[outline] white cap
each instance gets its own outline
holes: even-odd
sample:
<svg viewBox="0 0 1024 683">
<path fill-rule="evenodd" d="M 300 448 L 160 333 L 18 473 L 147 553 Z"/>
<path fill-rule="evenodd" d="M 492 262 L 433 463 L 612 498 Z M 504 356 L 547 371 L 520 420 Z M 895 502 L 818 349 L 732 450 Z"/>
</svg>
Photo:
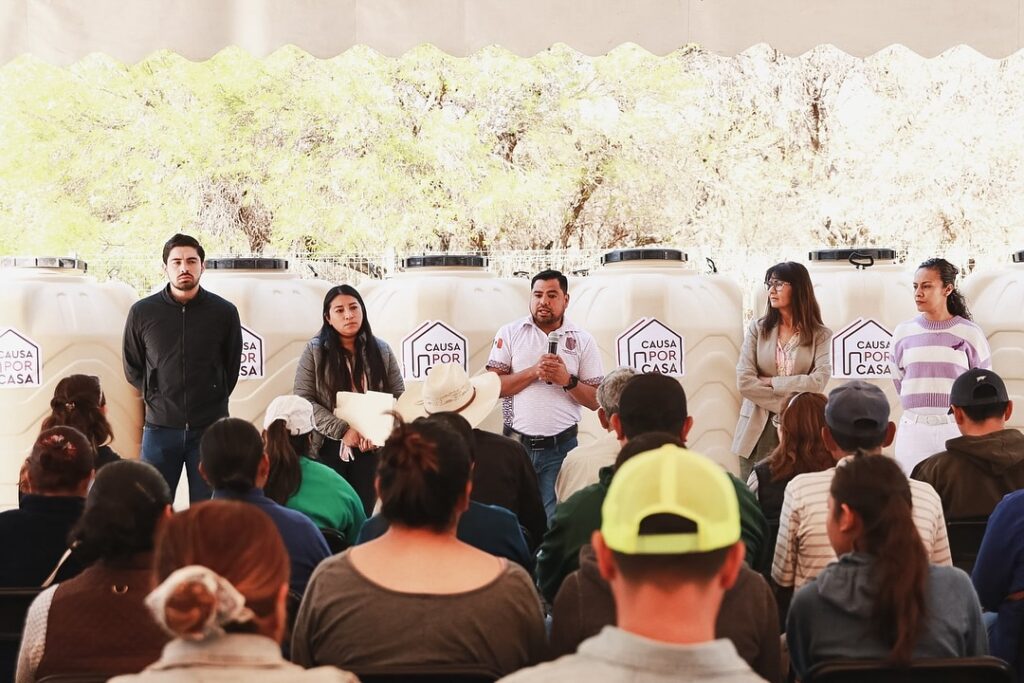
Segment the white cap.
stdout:
<svg viewBox="0 0 1024 683">
<path fill-rule="evenodd" d="M 308 400 L 296 395 L 284 395 L 277 397 L 271 402 L 266 411 L 264 421 L 264 429 L 268 428 L 274 421 L 283 420 L 290 435 L 295 436 L 309 433 L 315 429 L 312 405 Z"/>
</svg>

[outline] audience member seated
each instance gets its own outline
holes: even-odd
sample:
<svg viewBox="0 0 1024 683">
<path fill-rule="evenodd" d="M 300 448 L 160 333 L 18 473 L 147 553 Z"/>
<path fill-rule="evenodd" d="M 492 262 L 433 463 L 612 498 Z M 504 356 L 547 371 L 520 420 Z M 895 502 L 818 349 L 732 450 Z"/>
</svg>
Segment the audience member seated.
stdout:
<svg viewBox="0 0 1024 683">
<path fill-rule="evenodd" d="M 1024 682 L 1024 671 L 1020 657 L 1024 619 L 1024 490 L 1009 494 L 997 505 L 988 519 L 984 537 L 972 573 L 972 581 L 985 612 L 991 654 L 1008 662 L 1016 670 L 1016 680 Z"/>
<path fill-rule="evenodd" d="M 547 518 L 540 494 L 537 475 L 524 446 L 518 441 L 477 427 L 496 407 L 500 390 L 500 378 L 487 371 L 470 379 L 460 364 L 440 364 L 432 368 L 425 382 L 411 384 L 399 400 L 396 409 L 406 422 L 429 415 L 453 412 L 463 417 L 472 429 L 468 437 L 474 460 L 472 500 L 482 504 L 502 507 L 512 512 L 522 527 L 531 554 L 537 549 L 547 528 Z"/>
<path fill-rule="evenodd" d="M 787 484 L 799 474 L 822 471 L 834 467 L 834 460 L 822 441 L 822 429 L 825 425 L 825 407 L 827 399 L 823 394 L 806 392 L 793 395 L 789 400 L 778 417 L 778 428 L 779 444 L 768 457 L 755 465 L 747 482 L 748 487 L 755 493 L 766 517 L 770 522 L 779 520 Z"/>
<path fill-rule="evenodd" d="M 384 516 L 391 526 L 383 536 L 326 560 L 314 574 L 297 614 L 292 643 L 292 660 L 305 666 L 332 664 L 363 675 L 404 674 L 455 674 L 500 676 L 541 660 L 547 645 L 540 602 L 526 572 L 517 565 L 464 544 L 454 536 L 458 517 L 469 507 L 471 458 L 463 438 L 439 422 L 419 419 L 410 424 L 400 423 L 382 448 L 377 484 Z"/>
<path fill-rule="evenodd" d="M 155 621 L 172 637 L 158 660 L 139 673 L 111 679 L 117 683 L 174 683 L 182 681 L 244 681 L 258 683 L 314 682 L 331 683 L 356 683 L 356 677 L 328 666 L 307 671 L 282 659 L 280 644 L 285 630 L 286 603 L 289 583 L 289 557 L 272 519 L 254 506 L 228 501 L 204 501 L 168 519 L 158 535 L 152 581 L 158 585 L 145 601 Z"/>
<path fill-rule="evenodd" d="M 81 574 L 44 591 L 34 601 L 27 616 L 17 671 L 17 683 L 30 683 L 48 676 L 66 674 L 116 674 L 137 672 L 156 660 L 168 638 L 153 621 L 143 602 L 151 585 L 154 539 L 159 521 L 170 515 L 172 496 L 164 477 L 153 466 L 135 461 L 119 461 L 99 470 L 87 497 L 83 514 L 69 535 L 77 557 L 90 565 Z"/>
<path fill-rule="evenodd" d="M 773 581 L 783 589 L 799 589 L 837 559 L 827 534 L 829 488 L 837 467 L 833 467 L 825 471 L 798 475 L 786 487 L 772 571 Z M 892 442 L 896 427 L 889 419 L 889 403 L 881 388 L 859 380 L 852 380 L 834 389 L 829 395 L 825 411 L 826 425 L 822 432 L 822 437 L 835 462 L 839 463 L 852 455 L 881 456 L 883 448 Z M 909 486 L 913 501 L 913 517 L 928 560 L 933 564 L 949 566 L 952 562 L 941 502 L 931 486 L 911 479 Z M 786 596 L 779 595 L 780 604 L 786 605 Z"/>
<path fill-rule="evenodd" d="M 715 627 L 716 637 L 730 639 L 742 658 L 762 677 L 775 682 L 780 676 L 780 646 L 777 607 L 771 590 L 764 578 L 746 566 L 742 566 L 735 585 L 726 591 Z M 554 657 L 574 653 L 581 642 L 599 633 L 604 626 L 614 624 L 616 615 L 614 599 L 608 583 L 601 575 L 593 547 L 587 544 L 580 551 L 580 567 L 565 579 L 553 603 L 550 654 Z M 617 470 L 632 456 L 658 449 L 667 444 L 683 446 L 677 437 L 667 433 L 653 432 L 632 439 L 620 452 Z"/>
<path fill-rule="evenodd" d="M 313 571 L 320 562 L 331 554 L 322 534 L 317 526 L 303 514 L 280 505 L 264 495 L 263 489 L 268 477 L 270 465 L 258 430 L 248 421 L 230 417 L 220 419 L 207 428 L 200 442 L 200 472 L 213 489 L 213 500 L 236 500 L 256 506 L 271 518 L 281 535 L 291 560 L 291 588 L 297 595 L 302 595 Z"/>
<path fill-rule="evenodd" d="M 77 429 L 61 426 L 42 431 L 35 442 L 27 462 L 27 482 L 31 492 L 22 497 L 19 508 L 0 512 L 0 587 L 38 587 L 68 579 L 80 572 L 84 565 L 69 552 L 68 534 L 83 512 L 86 494 L 94 472 L 94 449 L 88 438 Z"/>
<path fill-rule="evenodd" d="M 831 479 L 826 523 L 828 538 L 838 558 L 794 594 L 787 620 L 786 636 L 793 672 L 801 680 L 815 664 L 834 659 L 861 659 L 886 660 L 897 666 L 908 664 L 912 659 L 969 657 L 987 654 L 988 646 L 980 606 L 968 576 L 958 568 L 931 566 L 915 525 L 911 488 L 899 465 L 891 458 L 859 455 L 840 463 Z"/>
<path fill-rule="evenodd" d="M 744 555 L 735 485 L 720 466 L 702 456 L 672 445 L 638 455 L 622 465 L 610 485 L 604 503 L 600 530 L 594 533 L 592 541 L 600 573 L 610 584 L 616 608 L 617 626 L 606 626 L 599 634 L 583 642 L 575 653 L 502 679 L 511 683 L 579 681 L 716 681 L 738 683 L 762 681 L 739 656 L 732 642 L 715 636 L 717 617 L 724 593 L 736 584 Z"/>
<path fill-rule="evenodd" d="M 506 509 L 496 505 L 486 505 L 471 499 L 468 508 L 459 518 L 456 531 L 457 539 L 467 544 L 496 556 L 506 558 L 520 565 L 531 575 L 535 566 L 535 558 L 528 548 L 524 533 L 516 516 Z M 463 438 L 469 450 L 475 471 L 475 454 L 472 448 L 473 430 L 469 422 L 458 413 L 448 412 L 437 412 L 424 419 L 450 428 Z M 365 523 L 355 544 L 361 544 L 382 536 L 389 527 L 387 519 L 379 513 Z M 517 448 L 522 447 L 513 441 Z"/>
<path fill-rule="evenodd" d="M 106 416 L 106 399 L 97 376 L 74 374 L 61 379 L 56 385 L 53 397 L 50 402 L 51 412 L 42 423 L 43 430 L 58 426 L 67 426 L 77 429 L 89 438 L 95 450 L 95 466 L 97 470 L 104 465 L 122 459 L 109 445 L 114 435 Z"/>
<path fill-rule="evenodd" d="M 632 368 L 628 367 L 621 367 L 605 375 L 597 390 L 596 397 L 598 404 L 597 416 L 601 426 L 606 433 L 587 443 L 578 446 L 567 454 L 558 473 L 555 486 L 556 499 L 559 504 L 584 487 L 598 483 L 600 470 L 614 464 L 621 446 L 617 435 L 610 422 L 611 416 L 618 413 L 622 391 L 629 380 L 638 373 Z"/>
<path fill-rule="evenodd" d="M 353 543 L 366 519 L 361 499 L 351 485 L 333 469 L 310 458 L 314 427 L 312 403 L 294 394 L 275 397 L 265 412 L 263 437 L 270 468 L 268 478 L 264 488 L 265 495 L 276 503 L 305 514 L 320 528 L 336 529 L 344 535 L 348 545 Z"/>
<path fill-rule="evenodd" d="M 600 527 L 602 504 L 615 471 L 614 466 L 602 469 L 599 482 L 578 492 L 557 507 L 538 556 L 537 571 L 538 584 L 546 600 L 552 602 L 565 576 L 577 569 L 580 548 L 589 543 L 592 533 Z M 687 415 L 686 396 L 681 384 L 673 378 L 658 374 L 641 374 L 629 380 L 622 392 L 619 412 L 610 419 L 622 444 L 644 433 L 667 432 L 679 438 L 683 444 L 694 420 Z M 747 548 L 746 560 L 754 570 L 766 570 L 770 557 L 767 552 L 768 526 L 754 495 L 739 478 L 729 475 L 735 486 L 740 506 L 742 536 Z"/>
<path fill-rule="evenodd" d="M 975 368 L 960 375 L 953 384 L 950 395 L 951 411 L 962 436 L 946 441 L 946 450 L 925 459 L 915 467 L 910 477 L 932 485 L 941 498 L 946 520 L 987 517 L 1003 496 L 1024 487 L 1024 435 L 1019 430 L 1005 428 L 1013 407 L 1002 379 L 994 371 Z"/>
</svg>

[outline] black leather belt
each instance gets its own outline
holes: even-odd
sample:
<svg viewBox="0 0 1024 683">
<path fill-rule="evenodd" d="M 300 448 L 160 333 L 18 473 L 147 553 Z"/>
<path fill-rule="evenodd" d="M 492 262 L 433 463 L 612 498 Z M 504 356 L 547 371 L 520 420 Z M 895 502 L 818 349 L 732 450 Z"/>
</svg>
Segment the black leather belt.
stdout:
<svg viewBox="0 0 1024 683">
<path fill-rule="evenodd" d="M 516 439 L 522 443 L 528 450 L 542 450 L 555 447 L 564 443 L 577 436 L 578 430 L 577 425 L 573 425 L 558 434 L 551 436 L 532 436 L 521 433 L 506 425 L 503 427 L 503 434 Z"/>
</svg>

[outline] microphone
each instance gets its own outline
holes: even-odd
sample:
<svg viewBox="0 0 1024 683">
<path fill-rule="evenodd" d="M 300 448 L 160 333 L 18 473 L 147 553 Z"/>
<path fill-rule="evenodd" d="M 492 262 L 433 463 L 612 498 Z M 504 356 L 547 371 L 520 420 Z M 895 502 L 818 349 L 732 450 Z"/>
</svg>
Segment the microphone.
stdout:
<svg viewBox="0 0 1024 683">
<path fill-rule="evenodd" d="M 548 347 L 547 354 L 557 354 L 559 340 L 561 335 L 556 331 L 551 331 L 548 336 Z M 546 381 L 546 384 L 551 385 L 552 381 Z"/>
</svg>

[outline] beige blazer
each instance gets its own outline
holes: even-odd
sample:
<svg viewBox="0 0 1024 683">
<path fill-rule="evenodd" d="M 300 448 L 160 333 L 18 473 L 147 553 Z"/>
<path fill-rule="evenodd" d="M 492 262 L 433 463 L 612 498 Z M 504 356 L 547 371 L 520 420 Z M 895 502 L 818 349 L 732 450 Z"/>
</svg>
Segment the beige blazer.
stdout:
<svg viewBox="0 0 1024 683">
<path fill-rule="evenodd" d="M 822 392 L 831 375 L 830 350 L 832 331 L 824 326 L 818 328 L 810 345 L 801 344 L 797 349 L 794 364 L 794 374 L 790 376 L 777 376 L 776 350 L 778 339 L 778 328 L 773 329 L 769 335 L 763 337 L 759 334 L 758 323 L 756 319 L 748 325 L 737 367 L 737 386 L 743 399 L 731 451 L 740 458 L 749 458 L 772 413 L 778 414 L 783 409 L 786 398 L 795 392 Z M 758 376 L 772 377 L 772 386 L 768 387 L 758 382 Z"/>
</svg>

